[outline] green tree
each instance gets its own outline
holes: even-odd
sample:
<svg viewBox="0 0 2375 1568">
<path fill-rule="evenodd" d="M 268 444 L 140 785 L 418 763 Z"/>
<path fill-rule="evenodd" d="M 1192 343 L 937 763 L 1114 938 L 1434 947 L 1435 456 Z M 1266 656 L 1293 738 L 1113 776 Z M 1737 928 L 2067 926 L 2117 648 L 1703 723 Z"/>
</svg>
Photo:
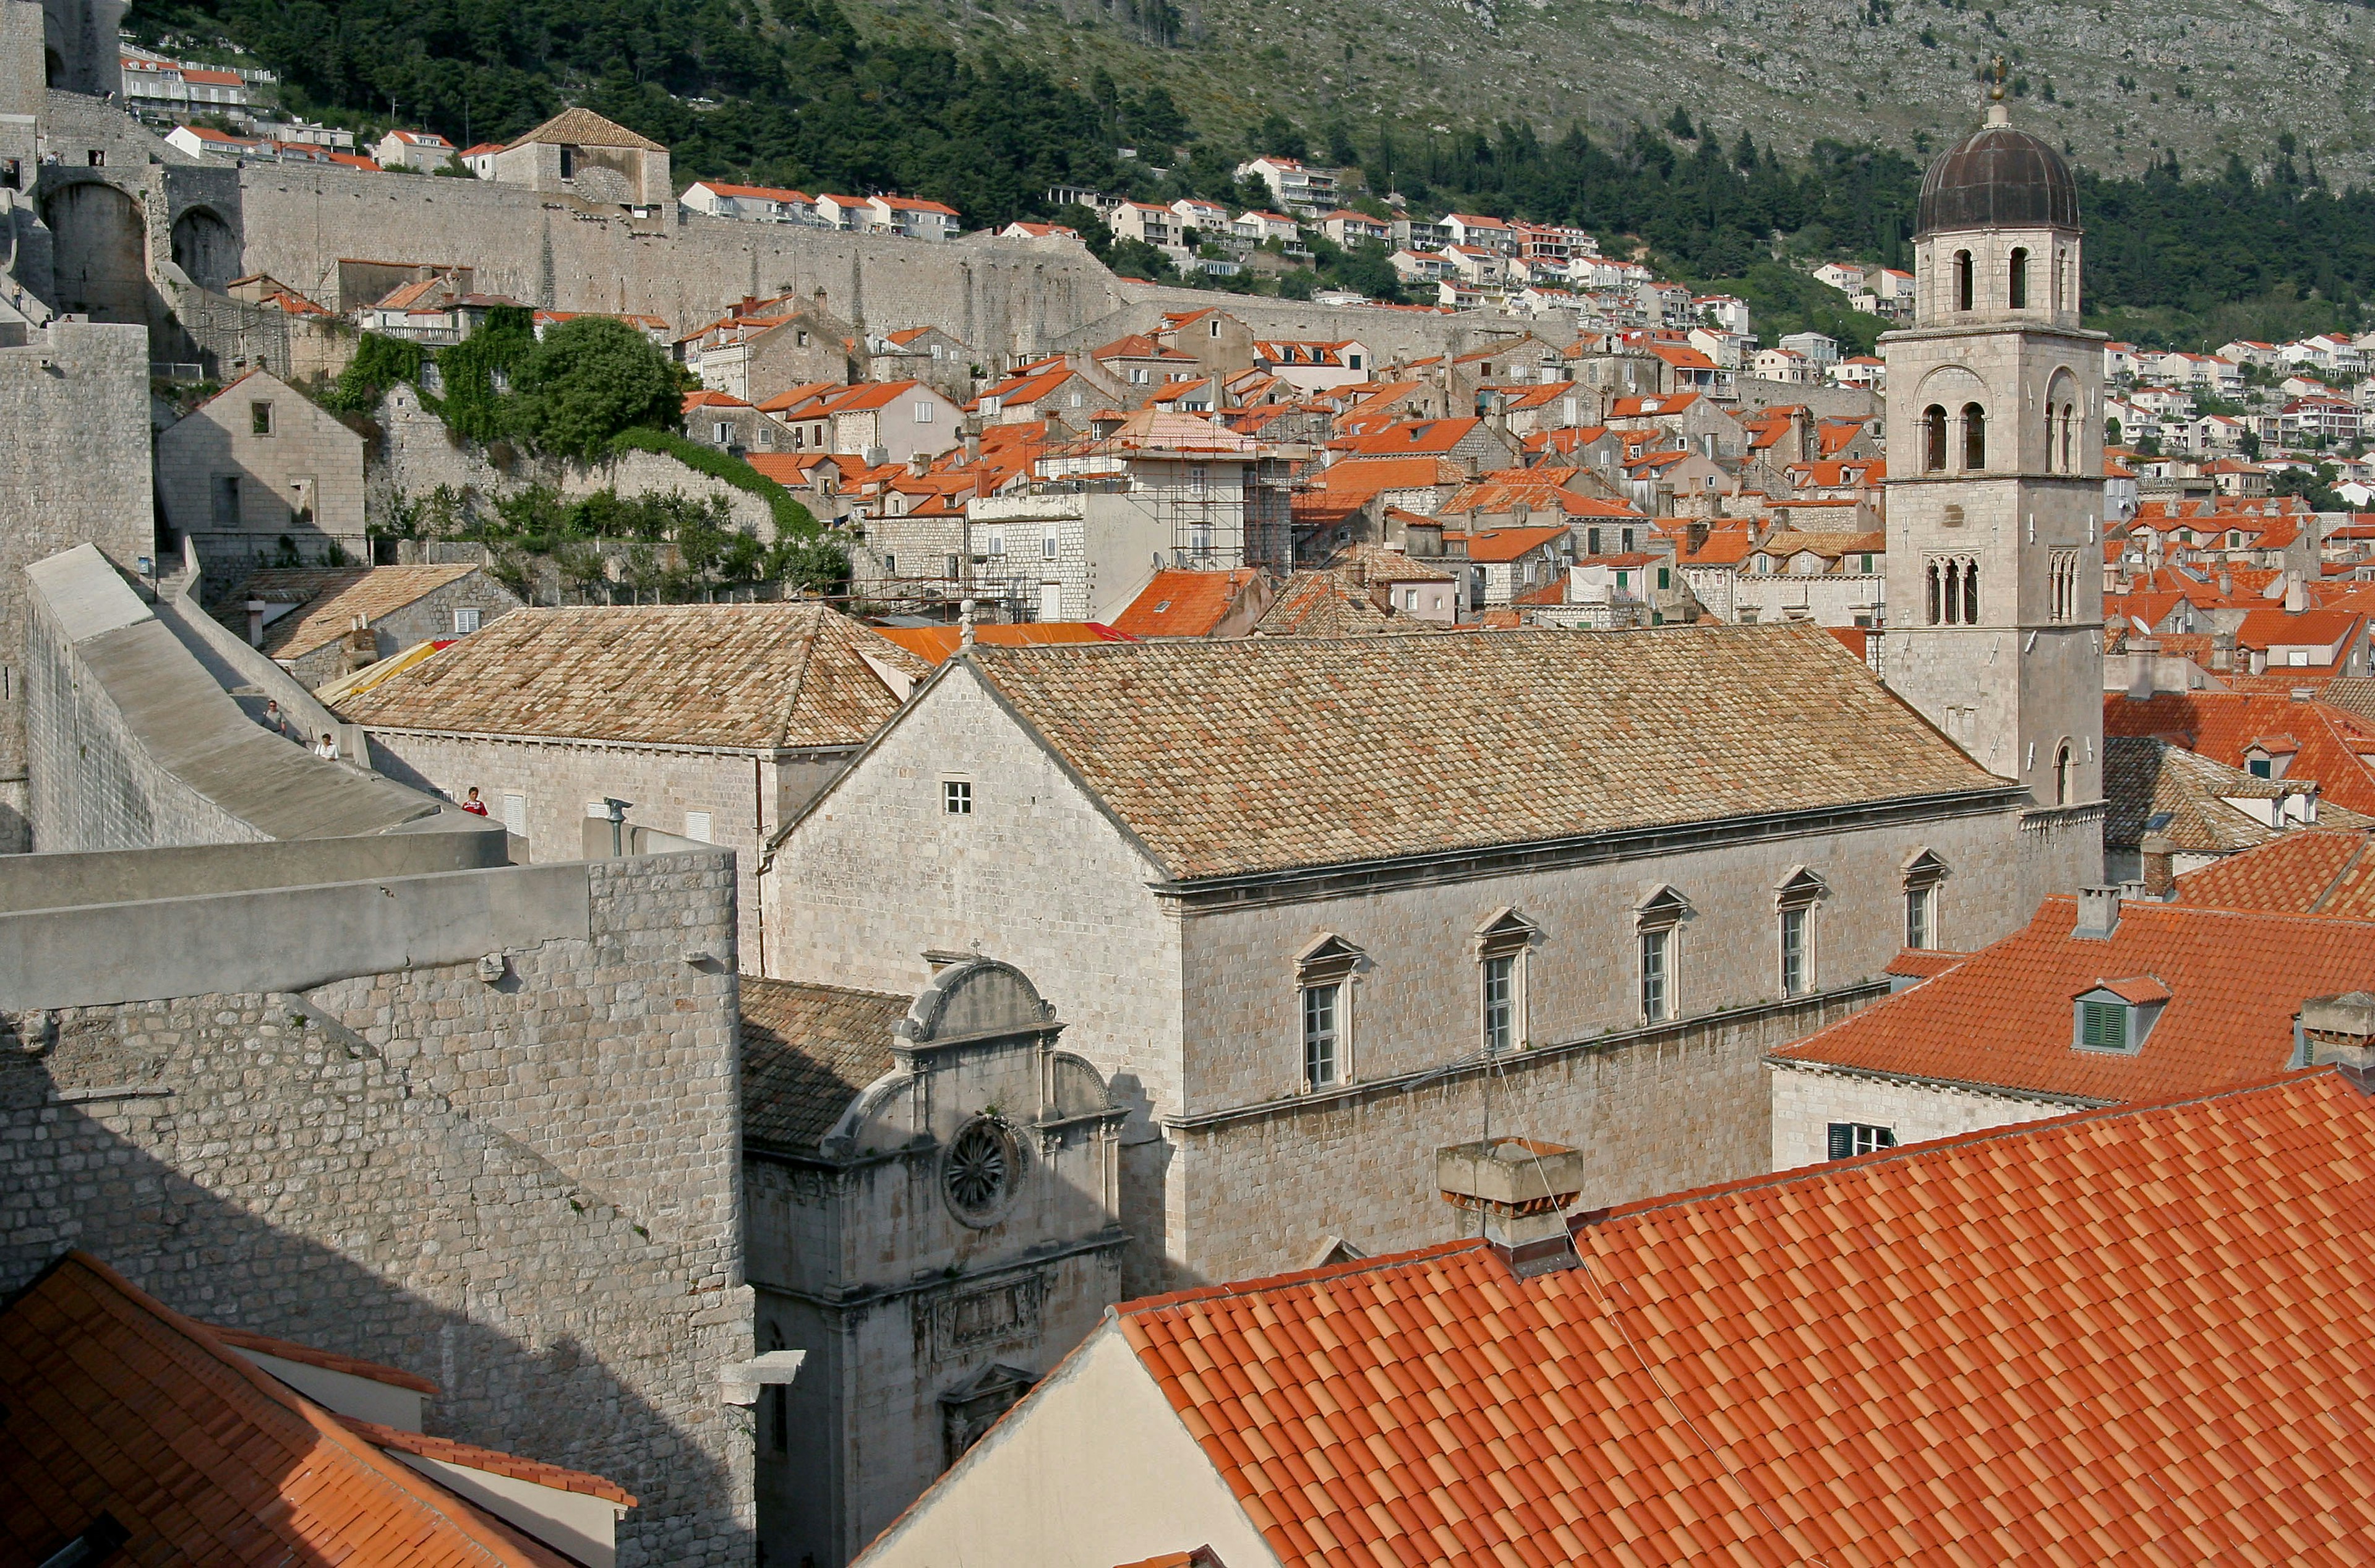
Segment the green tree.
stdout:
<svg viewBox="0 0 2375 1568">
<path fill-rule="evenodd" d="M 597 457 L 610 438 L 630 428 L 678 430 L 688 377 L 667 355 L 627 324 L 607 317 L 582 316 L 555 326 L 520 357 L 513 380 L 509 424 L 540 452 L 588 460 Z"/>
</svg>

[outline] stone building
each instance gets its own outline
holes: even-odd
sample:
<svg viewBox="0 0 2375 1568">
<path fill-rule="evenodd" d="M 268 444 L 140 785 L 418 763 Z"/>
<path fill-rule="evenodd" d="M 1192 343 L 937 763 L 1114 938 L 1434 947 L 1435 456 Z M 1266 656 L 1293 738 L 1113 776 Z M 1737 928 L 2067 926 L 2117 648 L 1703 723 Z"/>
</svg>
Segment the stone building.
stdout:
<svg viewBox="0 0 2375 1568">
<path fill-rule="evenodd" d="M 438 565 L 270 570 L 255 572 L 215 607 L 218 618 L 311 690 L 421 643 L 463 638 L 521 606 L 522 600 L 479 565 L 453 563 Z"/>
<path fill-rule="evenodd" d="M 929 666 L 820 603 L 520 609 L 346 701 L 342 715 L 369 732 L 372 759 L 391 777 L 458 801 L 471 786 L 538 862 L 575 861 L 593 849 L 610 854 L 609 800 L 622 803 L 623 829 L 729 848 L 751 857 L 895 711 Z M 746 877 L 739 889 L 743 962 L 758 971 L 765 949 L 758 881 Z"/>
<path fill-rule="evenodd" d="M 1530 1131 L 1589 1150 L 1595 1186 L 1613 1199 L 1757 1172 L 1770 1153 L 1762 1055 L 1881 995 L 1917 891 L 1943 940 L 1980 946 L 2026 919 L 2026 792 L 1975 767 L 1818 628 L 1711 628 L 988 649 L 954 658 L 774 843 L 761 871 L 768 974 L 900 992 L 922 978 L 924 951 L 993 950 L 1031 973 L 1131 1113 L 1122 1166 L 1133 1292 L 1292 1266 L 1341 1246 L 1367 1253 L 1432 1235 L 1439 1207 L 1420 1173 L 1426 1150 L 1471 1136 L 1490 1104 L 1525 1103 Z"/>
<path fill-rule="evenodd" d="M 759 1539 L 766 1562 L 838 1564 L 852 1557 L 1092 1329 L 1121 1291 L 1117 1135 L 1126 1112 L 1085 1059 L 1057 1047 L 1062 1026 L 1025 977 L 1006 964 L 973 956 L 938 955 L 939 973 L 913 997 L 744 977 L 741 993 L 746 1231 L 759 1347 L 806 1351 L 798 1379 L 764 1396 L 756 1412 Z"/>
<path fill-rule="evenodd" d="M 270 371 L 254 371 L 233 382 L 156 438 L 156 482 L 163 517 L 176 537 L 194 541 L 207 572 L 227 583 L 273 562 L 338 566 L 368 560 L 364 508 L 364 442 L 361 436 Z"/>
<path fill-rule="evenodd" d="M 491 177 L 496 183 L 524 185 L 539 192 L 572 195 L 594 204 L 640 206 L 674 206 L 669 153 L 665 147 L 584 108 L 571 108 L 517 137 L 490 159 Z"/>
<path fill-rule="evenodd" d="M 2055 848 L 2031 864 L 2050 875 L 2024 888 L 2026 900 L 2100 879 L 2102 802 L 2102 336 L 2080 328 L 2081 240 L 2076 183 L 2062 157 L 2043 140 L 2009 125 L 1999 90 L 1987 124 L 1931 164 L 1919 199 L 1914 325 L 1881 338 L 1887 369 L 1887 603 L 1890 611 L 1882 665 L 1892 689 L 1990 771 L 2030 790 L 2029 827 Z"/>
</svg>

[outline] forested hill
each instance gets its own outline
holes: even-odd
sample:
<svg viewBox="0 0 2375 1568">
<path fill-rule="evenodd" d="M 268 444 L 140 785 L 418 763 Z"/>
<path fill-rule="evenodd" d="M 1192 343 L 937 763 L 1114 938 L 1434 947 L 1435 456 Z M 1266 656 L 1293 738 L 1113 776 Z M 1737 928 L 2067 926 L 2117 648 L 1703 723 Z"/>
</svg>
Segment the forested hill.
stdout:
<svg viewBox="0 0 2375 1568">
<path fill-rule="evenodd" d="M 1197 135 L 1165 88 L 1120 88 L 1102 67 L 1075 81 L 993 53 L 969 59 L 937 42 L 869 39 L 825 0 L 136 0 L 129 23 L 145 39 L 226 36 L 279 73 L 296 107 L 365 126 L 399 123 L 481 142 L 513 136 L 570 102 L 584 103 L 673 147 L 679 184 L 704 174 L 835 191 L 901 190 L 949 201 L 974 225 L 1045 213 L 1044 193 L 1058 184 L 1233 199 L 1233 164 L 1254 151 L 1290 152 L 1360 168 L 1372 192 L 1400 191 L 1413 205 L 1455 206 L 1583 226 L 1613 246 L 1635 235 L 1667 270 L 1699 280 L 1755 280 L 1751 302 L 1789 313 L 1786 259 L 1840 254 L 1899 263 L 1912 223 L 1925 136 L 1912 152 L 1824 142 L 1788 157 L 1743 130 L 1728 140 L 1693 124 L 1685 112 L 1614 136 L 1573 130 L 1551 141 L 1524 125 L 1404 128 L 1385 117 L 1356 124 L 1337 113 L 1303 125 L 1281 112 Z M 2149 342 L 2286 336 L 2334 324 L 2375 297 L 2375 194 L 2330 189 L 2286 135 L 2257 176 L 2237 160 L 2205 176 L 2180 170 L 2172 153 L 2138 178 L 2084 173 L 2089 292 L 2109 327 Z"/>
</svg>

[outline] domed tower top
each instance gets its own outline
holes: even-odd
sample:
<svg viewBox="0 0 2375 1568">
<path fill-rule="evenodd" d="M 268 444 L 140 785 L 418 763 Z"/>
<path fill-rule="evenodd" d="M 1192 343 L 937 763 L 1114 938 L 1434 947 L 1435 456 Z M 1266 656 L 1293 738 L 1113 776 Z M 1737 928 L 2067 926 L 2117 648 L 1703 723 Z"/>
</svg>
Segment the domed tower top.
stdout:
<svg viewBox="0 0 2375 1568">
<path fill-rule="evenodd" d="M 1914 246 L 1917 273 L 1916 325 L 1958 325 L 2013 321 L 2075 326 L 2079 309 L 2080 212 L 2075 179 L 2062 156 L 2042 138 L 2011 125 L 2003 102 L 2003 62 L 1998 59 L 1987 124 L 1940 156 L 1927 170 L 1919 200 Z"/>
</svg>

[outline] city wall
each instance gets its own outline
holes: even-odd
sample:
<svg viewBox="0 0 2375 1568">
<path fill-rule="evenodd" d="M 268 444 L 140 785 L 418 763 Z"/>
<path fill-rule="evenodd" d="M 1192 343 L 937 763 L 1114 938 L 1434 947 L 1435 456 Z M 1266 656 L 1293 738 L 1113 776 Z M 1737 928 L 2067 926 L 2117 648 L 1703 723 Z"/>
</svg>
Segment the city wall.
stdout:
<svg viewBox="0 0 2375 1568">
<path fill-rule="evenodd" d="M 737 985 L 730 968 L 687 966 L 684 948 L 730 940 L 731 870 L 727 855 L 697 854 L 588 865 L 478 871 L 284 892 L 110 906 L 111 958 L 31 996 L 14 979 L 0 986 L 0 1291 L 18 1288 L 67 1245 L 88 1248 L 172 1306 L 198 1317 L 405 1368 L 437 1383 L 431 1432 L 609 1476 L 641 1500 L 620 1524 L 620 1564 L 749 1562 L 752 1499 L 747 1419 L 719 1402 L 718 1369 L 750 1355 L 751 1304 L 740 1273 Z M 195 931 L 239 932 L 244 958 L 205 992 L 184 990 L 184 971 L 123 935 L 135 914 Z M 349 933 L 386 925 L 390 902 L 417 922 L 419 941 L 399 959 Z M 455 949 L 482 943 L 502 960 L 494 978 Z M 276 952 L 309 958 L 265 974 Z"/>
</svg>

